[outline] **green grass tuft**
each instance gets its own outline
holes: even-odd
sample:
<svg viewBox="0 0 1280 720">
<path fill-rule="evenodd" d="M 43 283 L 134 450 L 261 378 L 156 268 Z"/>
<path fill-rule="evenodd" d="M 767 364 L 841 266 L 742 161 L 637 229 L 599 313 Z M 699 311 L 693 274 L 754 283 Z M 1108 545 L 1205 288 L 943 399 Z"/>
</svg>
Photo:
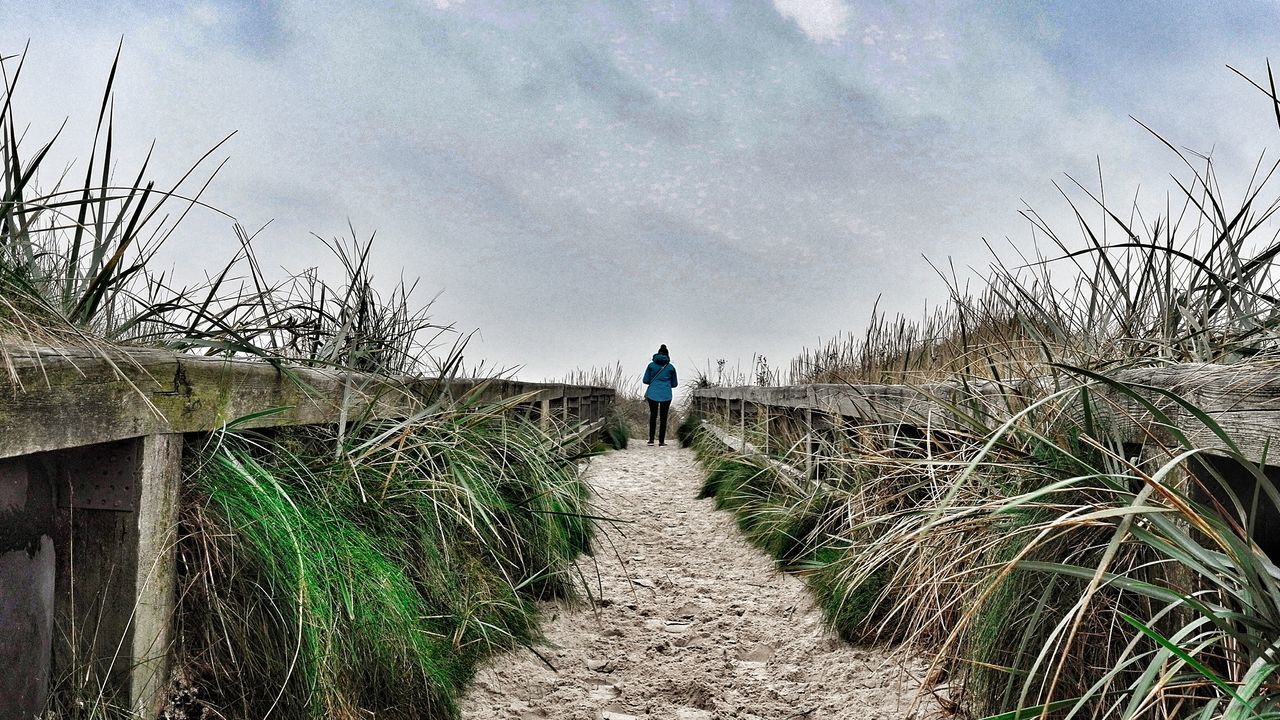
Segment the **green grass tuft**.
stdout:
<svg viewBox="0 0 1280 720">
<path fill-rule="evenodd" d="M 603 442 L 610 448 L 617 450 L 623 450 L 627 448 L 630 435 L 630 431 L 626 419 L 616 412 L 611 412 L 606 421 L 602 434 Z"/>
<path fill-rule="evenodd" d="M 688 412 L 682 417 L 681 422 L 677 425 L 676 434 L 679 441 L 682 447 L 690 448 L 696 446 L 696 436 L 699 430 L 701 423 L 701 419 L 696 413 Z"/>
<path fill-rule="evenodd" d="M 183 675 L 194 685 L 197 710 L 237 717 L 328 718 L 454 718 L 460 689 L 489 653 L 532 643 L 539 635 L 535 600 L 574 596 L 573 560 L 590 549 L 594 525 L 587 510 L 588 490 L 581 481 L 570 450 L 533 424 L 512 422 L 493 412 L 443 413 L 413 424 L 368 426 L 348 435 L 343 456 L 333 459 L 333 437 L 318 427 L 262 438 L 226 436 L 192 463 L 180 553 L 184 589 L 180 610 Z"/>
<path fill-rule="evenodd" d="M 888 573 L 882 570 L 873 573 L 863 580 L 853 585 L 848 584 L 841 566 L 844 555 L 836 548 L 826 547 L 810 556 L 804 563 L 803 578 L 822 610 L 826 623 L 844 639 L 851 642 L 874 640 L 877 634 L 867 630 L 876 623 L 882 593 L 888 580 Z"/>
</svg>

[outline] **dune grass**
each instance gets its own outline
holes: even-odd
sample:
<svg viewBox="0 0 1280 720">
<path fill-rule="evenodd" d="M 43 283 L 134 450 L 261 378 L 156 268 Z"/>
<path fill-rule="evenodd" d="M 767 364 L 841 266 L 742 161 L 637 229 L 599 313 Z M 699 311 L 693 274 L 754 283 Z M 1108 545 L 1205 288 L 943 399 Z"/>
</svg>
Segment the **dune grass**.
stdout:
<svg viewBox="0 0 1280 720">
<path fill-rule="evenodd" d="M 835 632 L 852 641 L 905 643 L 935 657 L 931 680 L 955 712 L 974 717 L 999 717 L 1021 708 L 1025 717 L 1095 717 L 1271 717 L 1276 711 L 1276 646 L 1280 641 L 1280 572 L 1251 532 L 1262 518 L 1280 514 L 1280 494 L 1261 467 L 1237 452 L 1224 432 L 1217 450 L 1234 456 L 1230 472 L 1196 460 L 1203 449 L 1179 444 L 1138 459 L 1099 426 L 1089 431 L 1064 419 L 1081 416 L 1071 406 L 1098 401 L 1083 389 L 1114 381 L 1088 376 L 1008 426 L 966 436 L 952 432 L 930 444 L 935 452 L 922 458 L 886 436 L 862 438 L 860 454 L 822 445 L 823 479 L 798 481 L 778 463 L 743 460 L 701 433 L 693 441 L 709 471 L 704 494 L 735 514 L 744 536 L 805 579 Z M 1192 414 L 1194 421 L 1220 432 L 1209 418 Z M 1121 386 L 1143 398 L 1152 391 Z"/>
<path fill-rule="evenodd" d="M 1030 253 L 1012 245 L 1002 253 L 990 244 L 992 263 L 977 277 L 976 292 L 954 267 L 935 268 L 948 287 L 950 298 L 918 319 L 887 316 L 875 308 L 864 332 L 840 336 L 816 348 L 804 350 L 791 362 L 789 376 L 797 383 L 915 383 L 958 378 L 1000 380 L 1049 374 L 1054 363 L 1090 368 L 1113 367 L 1122 362 L 1233 362 L 1280 357 L 1280 278 L 1275 261 L 1280 254 L 1275 227 L 1280 200 L 1273 187 L 1280 161 L 1261 156 L 1234 200 L 1222 189 L 1211 157 L 1180 148 L 1148 128 L 1154 139 L 1171 149 L 1186 172 L 1172 180 L 1176 189 L 1149 212 L 1136 196 L 1126 208 L 1107 203 L 1101 177 L 1093 188 L 1068 176 L 1069 186 L 1059 189 L 1080 232 L 1075 241 L 1031 209 L 1024 211 L 1037 241 Z M 1278 105 L 1273 90 L 1265 90 L 1270 105 Z"/>
<path fill-rule="evenodd" d="M 1113 380 L 1118 369 L 1192 362 L 1268 364 L 1280 354 L 1280 247 L 1275 230 L 1280 199 L 1271 188 L 1278 162 L 1261 161 L 1236 202 L 1225 197 L 1209 159 L 1175 149 L 1189 175 L 1155 215 L 1145 215 L 1136 202 L 1121 212 L 1079 183 L 1066 197 L 1083 239 L 1074 247 L 1032 211 L 1026 215 L 1057 252 L 997 260 L 975 294 L 953 278 L 951 302 L 917 322 L 875 314 L 867 331 L 800 354 L 790 374 L 804 383 L 908 383 L 960 421 L 949 428 L 919 417 L 914 442 L 903 443 L 898 428 L 857 421 L 830 432 L 771 442 L 771 453 L 792 467 L 805 467 L 809 452 L 819 472 L 809 483 L 794 482 L 772 462 L 753 473 L 725 468 L 742 461 L 702 451 L 717 502 L 736 513 L 747 536 L 806 578 L 836 631 L 855 641 L 901 641 L 936 658 L 928 682 L 947 708 L 965 718 L 1280 718 L 1280 548 L 1259 541 L 1280 513 L 1280 493 L 1260 458 L 1247 458 L 1227 433 L 1183 395 Z M 1125 398 L 1154 415 L 1168 433 L 1138 449 L 1119 441 L 1108 422 L 1124 413 L 1103 398 Z M 931 396 L 927 385 L 945 381 L 955 393 Z M 1270 74 L 1260 86 L 1279 109 Z M 1191 443 L 1192 429 L 1214 439 L 1205 446 Z"/>
<path fill-rule="evenodd" d="M 229 430 L 187 442 L 179 547 L 179 655 L 166 718 L 455 718 L 457 695 L 480 661 L 495 651 L 526 646 L 538 638 L 537 600 L 572 597 L 583 583 L 572 561 L 590 548 L 595 526 L 578 462 L 589 451 L 580 430 L 549 423 L 545 428 L 516 418 L 515 399 L 489 406 L 478 401 L 484 388 L 456 400 L 421 395 L 430 382 L 404 387 L 423 409 L 411 418 L 384 422 L 349 416 L 336 425 L 254 433 Z M 26 55 L 0 59 L 0 356 L 31 344 L 107 349 L 121 345 L 159 347 L 183 352 L 261 359 L 287 372 L 290 365 L 322 366 L 379 375 L 389 383 L 409 377 L 447 379 L 460 374 L 463 339 L 433 322 L 403 281 L 381 292 L 370 269 L 371 238 L 324 241 L 343 271 L 336 281 L 308 268 L 275 280 L 265 275 L 252 250 L 256 234 L 233 225 L 235 251 L 224 266 L 206 274 L 184 267 L 181 281 L 155 268 L 157 253 L 191 212 L 221 213 L 201 199 L 220 167 L 217 143 L 173 183 L 150 180 L 150 155 L 125 175 L 120 166 L 113 110 L 119 52 L 107 75 L 91 148 L 74 172 L 49 168 L 60 131 L 42 137 L 21 120 L 15 100 Z M 127 715 L 106 697 L 55 692 L 50 709 L 57 718 L 115 718 Z"/>
<path fill-rule="evenodd" d="M 589 550 L 594 525 L 587 507 L 588 493 L 573 461 L 580 451 L 580 438 L 568 444 L 533 424 L 509 420 L 496 408 L 444 409 L 410 422 L 368 425 L 346 436 L 343 456 L 334 460 L 332 430 L 316 427 L 266 437 L 223 435 L 191 461 L 182 541 L 181 666 L 187 687 L 184 712 L 208 710 L 228 717 L 455 718 L 457 695 L 480 661 L 495 651 L 528 645 L 538 637 L 536 600 L 573 596 L 580 579 L 573 574 L 573 559 Z"/>
<path fill-rule="evenodd" d="M 125 344 L 343 368 L 390 375 L 450 370 L 448 362 L 436 363 L 428 350 L 447 341 L 451 326 L 432 323 L 426 307 L 411 301 L 413 286 L 399 283 L 381 293 L 370 271 L 371 238 L 361 241 L 351 227 L 351 237 L 324 243 L 344 269 L 338 282 L 322 277 L 312 267 L 275 281 L 263 273 L 252 248 L 257 234 L 244 230 L 231 216 L 201 199 L 225 162 L 216 158 L 232 135 L 215 144 L 173 182 L 150 180 L 151 153 L 122 178 L 113 113 L 119 50 L 107 74 L 92 142 L 77 170 L 49 168 L 51 152 L 61 139 L 60 129 L 42 138 L 21 119 L 15 99 L 26 56 L 0 58 L 0 289 L 0 338 L 10 344 L 99 346 Z M 234 251 L 222 267 L 204 271 L 187 267 L 180 272 L 157 270 L 155 258 L 192 212 L 220 214 L 227 219 Z"/>
</svg>

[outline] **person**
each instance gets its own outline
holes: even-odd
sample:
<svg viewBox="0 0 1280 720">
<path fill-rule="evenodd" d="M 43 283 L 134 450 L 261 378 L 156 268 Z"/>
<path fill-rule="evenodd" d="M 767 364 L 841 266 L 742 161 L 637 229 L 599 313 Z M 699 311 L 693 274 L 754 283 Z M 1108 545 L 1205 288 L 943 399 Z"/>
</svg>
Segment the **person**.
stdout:
<svg viewBox="0 0 1280 720">
<path fill-rule="evenodd" d="M 678 386 L 676 368 L 670 362 L 670 357 L 666 345 L 662 344 L 645 371 L 642 382 L 648 386 L 645 395 L 649 409 L 649 432 L 648 445 L 654 445 L 655 423 L 657 427 L 658 446 L 664 446 L 669 408 L 672 400 L 672 389 Z"/>
</svg>

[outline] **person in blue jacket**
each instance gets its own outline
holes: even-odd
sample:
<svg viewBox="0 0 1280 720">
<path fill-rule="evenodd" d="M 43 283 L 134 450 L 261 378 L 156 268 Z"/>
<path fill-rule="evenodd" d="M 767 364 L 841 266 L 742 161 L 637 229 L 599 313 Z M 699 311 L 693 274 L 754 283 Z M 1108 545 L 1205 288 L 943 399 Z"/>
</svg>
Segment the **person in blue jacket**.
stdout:
<svg viewBox="0 0 1280 720">
<path fill-rule="evenodd" d="M 676 368 L 671 364 L 667 348 L 664 343 L 654 355 L 643 376 L 643 383 L 648 385 L 645 395 L 649 409 L 649 445 L 654 445 L 655 423 L 658 430 L 657 434 L 659 447 L 665 445 L 665 438 L 669 408 L 672 400 L 672 389 L 678 386 Z"/>
</svg>

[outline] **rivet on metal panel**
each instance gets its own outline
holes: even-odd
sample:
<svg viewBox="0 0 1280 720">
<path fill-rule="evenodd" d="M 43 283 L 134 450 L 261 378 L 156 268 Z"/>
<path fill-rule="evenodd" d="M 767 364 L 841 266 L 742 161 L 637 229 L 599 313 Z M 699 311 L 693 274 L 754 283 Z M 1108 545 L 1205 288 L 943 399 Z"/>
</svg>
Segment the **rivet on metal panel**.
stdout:
<svg viewBox="0 0 1280 720">
<path fill-rule="evenodd" d="M 63 479 L 59 502 L 60 506 L 81 509 L 127 511 L 136 511 L 135 478 L 138 471 L 136 441 L 119 442 L 78 448 L 61 453 L 59 460 Z"/>
</svg>

